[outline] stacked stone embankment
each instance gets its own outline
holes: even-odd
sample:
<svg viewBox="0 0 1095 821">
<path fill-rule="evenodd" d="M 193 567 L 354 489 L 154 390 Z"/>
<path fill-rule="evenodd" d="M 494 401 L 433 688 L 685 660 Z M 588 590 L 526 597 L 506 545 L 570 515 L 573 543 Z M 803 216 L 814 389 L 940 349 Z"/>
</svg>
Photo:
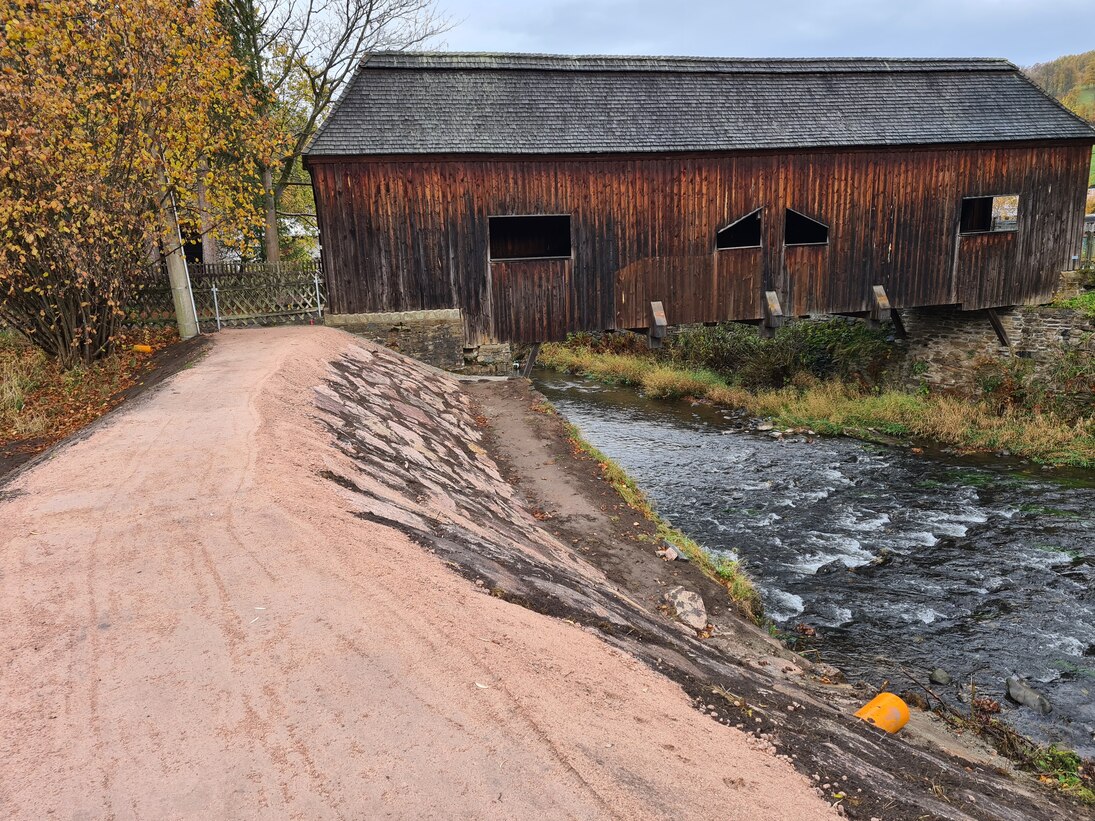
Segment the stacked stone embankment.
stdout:
<svg viewBox="0 0 1095 821">
<path fill-rule="evenodd" d="M 1038 307 L 1019 307 L 997 313 L 1011 346 L 1005 346 L 995 332 L 986 313 L 943 309 L 905 311 L 901 314 L 908 334 L 906 344 L 908 377 L 911 382 L 935 388 L 974 392 L 977 364 L 1001 358 L 1016 357 L 1029 361 L 1036 374 L 1048 372 L 1067 350 L 1082 349 L 1095 353 L 1095 320 L 1077 310 L 1042 306 Z"/>
</svg>

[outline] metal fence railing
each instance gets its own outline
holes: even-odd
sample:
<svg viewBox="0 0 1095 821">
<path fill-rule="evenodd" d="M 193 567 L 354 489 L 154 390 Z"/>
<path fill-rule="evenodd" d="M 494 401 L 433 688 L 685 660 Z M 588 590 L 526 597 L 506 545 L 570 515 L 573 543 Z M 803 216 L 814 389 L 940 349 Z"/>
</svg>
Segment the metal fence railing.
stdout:
<svg viewBox="0 0 1095 821">
<path fill-rule="evenodd" d="M 1083 231 L 1081 250 L 1080 254 L 1076 261 L 1074 269 L 1090 271 L 1095 270 L 1095 215 L 1088 215 L 1085 219 Z"/>
<path fill-rule="evenodd" d="M 192 291 L 199 322 L 205 331 L 224 327 L 258 327 L 283 324 L 299 324 L 322 320 L 326 304 L 326 289 L 318 261 L 305 263 L 191 265 L 189 269 Z M 165 270 L 157 266 L 150 270 L 139 285 L 128 312 L 127 325 L 171 325 L 175 320 L 173 298 Z"/>
</svg>

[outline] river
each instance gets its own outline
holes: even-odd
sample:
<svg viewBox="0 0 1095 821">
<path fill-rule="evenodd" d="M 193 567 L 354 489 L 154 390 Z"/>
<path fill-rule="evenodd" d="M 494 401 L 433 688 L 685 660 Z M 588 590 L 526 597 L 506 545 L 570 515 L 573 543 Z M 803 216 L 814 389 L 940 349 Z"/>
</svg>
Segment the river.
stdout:
<svg viewBox="0 0 1095 821">
<path fill-rule="evenodd" d="M 668 521 L 711 550 L 741 559 L 761 590 L 767 615 L 786 631 L 805 623 L 817 631 L 816 649 L 850 678 L 900 691 L 908 685 L 902 666 L 924 681 L 939 666 L 958 680 L 975 680 L 978 693 L 998 699 L 1010 724 L 1038 741 L 1059 743 L 1095 757 L 1095 473 L 1046 469 L 1012 460 L 916 455 L 907 449 L 798 434 L 779 439 L 734 412 L 702 405 L 646 399 L 632 390 L 540 370 L 535 385 L 589 441 L 619 463 L 636 481 Z M 1004 700 L 1004 679 L 1016 673 L 1051 700 L 1053 711 L 1047 718 Z"/>
</svg>

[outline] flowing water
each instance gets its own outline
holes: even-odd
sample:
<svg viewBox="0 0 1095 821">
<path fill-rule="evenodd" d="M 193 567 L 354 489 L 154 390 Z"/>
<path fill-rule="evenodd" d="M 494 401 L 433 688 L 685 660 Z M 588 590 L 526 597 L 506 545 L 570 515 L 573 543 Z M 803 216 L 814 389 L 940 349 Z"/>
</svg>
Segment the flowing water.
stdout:
<svg viewBox="0 0 1095 821">
<path fill-rule="evenodd" d="M 817 629 L 822 658 L 842 668 L 850 678 L 900 690 L 909 684 L 900 667 L 914 671 L 923 682 L 936 666 L 965 681 L 974 676 L 979 694 L 1000 700 L 1010 724 L 1039 741 L 1066 744 L 1086 756 L 1095 756 L 1095 474 L 1053 470 L 997 459 L 980 461 L 932 456 L 845 439 L 774 435 L 755 431 L 749 420 L 726 410 L 643 398 L 633 391 L 549 372 L 538 372 L 537 387 L 588 440 L 625 468 L 669 521 L 708 548 L 743 560 L 762 592 L 767 614 L 785 630 L 804 623 Z M 1048 718 L 1004 701 L 1004 679 L 1013 673 L 1024 677 L 1053 703 Z"/>
</svg>

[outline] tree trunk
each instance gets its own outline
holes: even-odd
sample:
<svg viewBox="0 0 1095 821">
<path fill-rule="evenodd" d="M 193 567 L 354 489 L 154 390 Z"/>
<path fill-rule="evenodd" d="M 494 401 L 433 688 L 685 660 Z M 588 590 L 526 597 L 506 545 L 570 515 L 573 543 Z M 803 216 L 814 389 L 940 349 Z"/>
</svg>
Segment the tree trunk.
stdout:
<svg viewBox="0 0 1095 821">
<path fill-rule="evenodd" d="M 280 248 L 278 232 L 277 207 L 272 168 L 266 166 L 263 170 L 262 178 L 265 195 L 265 209 L 266 215 L 265 238 L 265 253 L 266 261 L 270 263 L 276 263 L 280 261 Z"/>
<path fill-rule="evenodd" d="M 195 336 L 200 332 L 194 304 L 182 240 L 172 196 L 168 193 L 163 199 L 163 237 L 164 253 L 172 294 L 180 338 L 185 340 Z"/>
<path fill-rule="evenodd" d="M 207 159 L 202 158 L 199 163 L 196 187 L 196 193 L 202 249 L 202 262 L 206 265 L 212 265 L 220 262 L 220 253 L 219 244 L 213 233 L 213 222 L 208 203 L 205 179 L 209 172 Z"/>
</svg>

